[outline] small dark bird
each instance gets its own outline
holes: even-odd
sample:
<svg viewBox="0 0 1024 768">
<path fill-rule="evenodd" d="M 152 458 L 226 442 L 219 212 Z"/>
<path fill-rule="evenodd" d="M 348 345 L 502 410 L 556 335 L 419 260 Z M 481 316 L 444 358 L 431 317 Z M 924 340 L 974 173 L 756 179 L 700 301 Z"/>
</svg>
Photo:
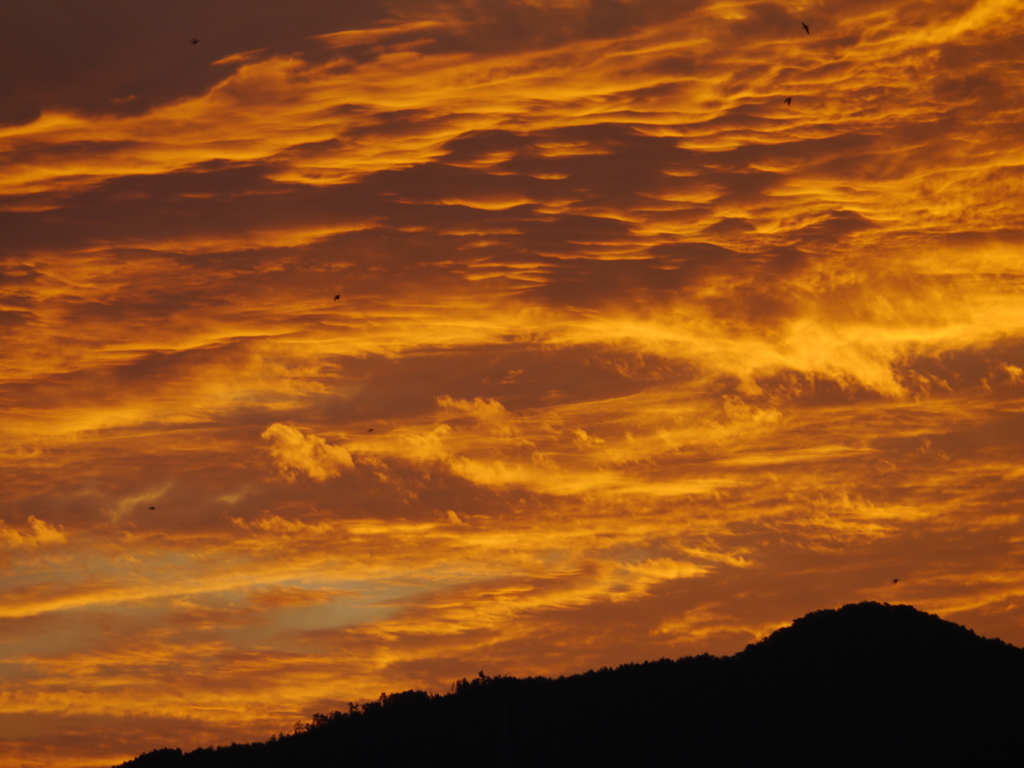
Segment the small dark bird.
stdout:
<svg viewBox="0 0 1024 768">
<path fill-rule="evenodd" d="M 787 105 L 791 105 L 791 97 L 787 97 L 784 101 Z"/>
<path fill-rule="evenodd" d="M 892 580 L 892 585 L 896 585 L 898 583 L 899 579 L 897 578 Z"/>
<path fill-rule="evenodd" d="M 369 434 L 369 432 L 373 432 L 374 430 L 373 428 L 369 428 L 367 431 Z"/>
<path fill-rule="evenodd" d="M 194 45 L 199 43 L 199 40 L 194 38 L 191 40 L 191 44 Z"/>
<path fill-rule="evenodd" d="M 802 26 L 805 30 L 806 33 L 809 34 L 809 28 L 807 24 L 802 22 L 801 21 Z"/>
<path fill-rule="evenodd" d="M 149 510 L 155 510 L 155 507 L 150 505 Z"/>
<path fill-rule="evenodd" d="M 334 298 L 334 301 L 338 301 L 340 299 L 340 295 L 336 295 Z"/>
</svg>

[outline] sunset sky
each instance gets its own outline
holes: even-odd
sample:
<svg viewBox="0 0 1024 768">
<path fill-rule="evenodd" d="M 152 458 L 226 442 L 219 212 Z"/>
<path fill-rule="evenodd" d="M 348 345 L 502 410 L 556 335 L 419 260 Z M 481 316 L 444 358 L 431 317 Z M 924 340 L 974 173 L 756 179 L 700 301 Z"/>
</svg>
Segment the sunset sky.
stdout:
<svg viewBox="0 0 1024 768">
<path fill-rule="evenodd" d="M 1024 633 L 1024 3 L 1005 0 L 821 0 L 781 3 L 734 0 L 158 0 L 37 1 L 5 7 L 0 51 L 0 765 L 105 767 L 150 749 L 265 739 L 312 715 L 411 687 L 442 693 L 463 675 L 556 675 L 659 657 L 732 653 L 808 611 L 867 599 L 909 604 L 1021 646 Z"/>
</svg>

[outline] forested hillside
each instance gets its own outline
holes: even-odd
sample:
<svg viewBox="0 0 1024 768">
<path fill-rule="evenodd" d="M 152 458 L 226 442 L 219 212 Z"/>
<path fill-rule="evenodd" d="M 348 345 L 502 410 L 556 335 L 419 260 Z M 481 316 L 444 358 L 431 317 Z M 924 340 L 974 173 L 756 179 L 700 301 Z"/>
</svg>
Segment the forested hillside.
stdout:
<svg viewBox="0 0 1024 768">
<path fill-rule="evenodd" d="M 479 676 L 458 681 L 444 696 L 415 691 L 382 695 L 380 700 L 321 716 L 290 734 L 261 743 L 202 749 L 187 753 L 171 748 L 148 753 L 124 764 L 130 768 L 348 766 L 547 766 L 872 765 L 899 764 L 1021 765 L 1024 751 L 1024 651 L 906 606 L 864 603 L 811 613 L 732 657 L 699 656 L 634 664 L 556 679 Z"/>
</svg>

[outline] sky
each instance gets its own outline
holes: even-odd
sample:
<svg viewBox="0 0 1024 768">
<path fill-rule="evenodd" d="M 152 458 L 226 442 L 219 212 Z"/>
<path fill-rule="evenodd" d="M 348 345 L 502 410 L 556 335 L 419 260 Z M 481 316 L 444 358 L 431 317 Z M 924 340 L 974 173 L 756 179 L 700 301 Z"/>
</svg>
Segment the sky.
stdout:
<svg viewBox="0 0 1024 768">
<path fill-rule="evenodd" d="M 444 693 L 461 676 L 566 674 L 662 657 L 733 653 L 809 611 L 868 599 L 907 604 L 1024 646 L 1024 5 L 1006 0 L 802 0 L 364 0 L 42 1 L 6 7 L 0 43 L 0 764 L 16 766 L 108 766 L 150 749 L 262 740 L 312 716 L 410 687 Z"/>
</svg>

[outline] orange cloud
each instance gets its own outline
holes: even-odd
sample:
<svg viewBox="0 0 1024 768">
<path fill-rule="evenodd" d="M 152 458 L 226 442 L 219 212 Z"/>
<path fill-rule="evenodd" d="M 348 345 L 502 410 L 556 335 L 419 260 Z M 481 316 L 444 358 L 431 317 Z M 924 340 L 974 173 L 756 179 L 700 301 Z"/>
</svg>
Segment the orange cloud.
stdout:
<svg viewBox="0 0 1024 768">
<path fill-rule="evenodd" d="M 0 541 L 10 548 L 29 549 L 34 549 L 40 546 L 45 545 L 65 543 L 67 538 L 64 532 L 52 525 L 29 514 L 27 519 L 29 531 L 22 532 L 15 528 L 6 525 L 3 520 L 0 520 Z"/>
<path fill-rule="evenodd" d="M 271 443 L 269 450 L 280 473 L 287 479 L 293 482 L 297 473 L 303 473 L 315 480 L 323 481 L 339 474 L 344 469 L 354 467 L 351 456 L 344 448 L 328 444 L 321 436 L 303 434 L 300 430 L 281 423 L 275 423 L 266 429 L 260 436 Z"/>
</svg>

